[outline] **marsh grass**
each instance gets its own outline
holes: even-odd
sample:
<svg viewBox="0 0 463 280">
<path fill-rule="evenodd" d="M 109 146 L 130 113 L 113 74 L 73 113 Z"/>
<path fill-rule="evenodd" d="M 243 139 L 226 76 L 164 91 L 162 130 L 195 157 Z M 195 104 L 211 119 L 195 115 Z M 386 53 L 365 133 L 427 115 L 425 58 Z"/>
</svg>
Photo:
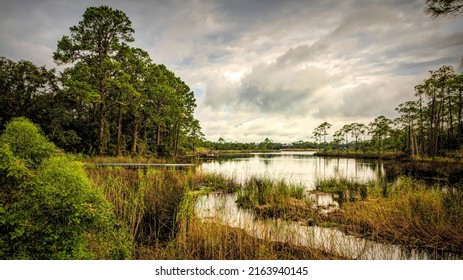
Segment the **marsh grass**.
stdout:
<svg viewBox="0 0 463 280">
<path fill-rule="evenodd" d="M 233 178 L 228 178 L 222 175 L 197 173 L 186 171 L 164 170 L 151 169 L 147 171 L 121 169 L 93 168 L 87 170 L 87 174 L 92 180 L 95 187 L 101 189 L 107 198 L 113 205 L 113 210 L 122 236 L 117 238 L 128 240 L 132 251 L 131 256 L 138 259 L 326 259 L 337 258 L 321 251 L 288 243 L 276 242 L 269 237 L 255 237 L 240 229 L 230 227 L 222 224 L 218 221 L 202 221 L 193 214 L 197 198 L 212 192 L 232 192 L 241 187 Z M 264 199 L 268 202 L 283 202 L 287 199 L 294 197 L 301 198 L 304 192 L 296 188 L 286 189 L 282 186 L 275 185 L 279 189 L 278 194 L 268 190 L 274 197 Z M 96 253 L 105 249 L 101 247 L 101 240 L 92 238 L 92 248 Z M 99 255 L 104 256 L 103 251 Z"/>
<path fill-rule="evenodd" d="M 314 213 L 312 205 L 309 200 L 305 199 L 305 188 L 302 184 L 289 183 L 282 179 L 278 180 L 267 177 L 257 177 L 253 176 L 246 180 L 238 194 L 236 203 L 240 207 L 253 210 L 258 217 L 265 218 L 278 218 L 294 220 L 310 220 Z"/>
<path fill-rule="evenodd" d="M 347 233 L 385 243 L 396 243 L 461 253 L 463 248 L 463 193 L 456 188 L 430 187 L 416 180 L 403 177 L 394 184 L 387 184 L 387 196 L 384 195 L 384 183 L 369 182 L 360 184 L 344 179 L 317 181 L 317 190 L 344 197 L 339 210 L 322 217 L 305 197 L 305 191 L 302 186 L 268 178 L 251 178 L 241 185 L 233 178 L 215 174 L 206 174 L 187 171 L 158 169 L 138 170 L 94 168 L 86 170 L 95 188 L 99 188 L 111 204 L 116 219 L 117 235 L 93 235 L 88 238 L 95 256 L 103 258 L 107 257 L 108 248 L 124 248 L 122 256 L 143 259 L 331 259 L 337 257 L 306 246 L 302 247 L 292 241 L 291 232 L 285 233 L 285 243 L 265 234 L 256 236 L 247 231 L 222 224 L 218 219 L 199 219 L 195 213 L 196 202 L 199 197 L 216 192 L 226 193 L 237 192 L 237 205 L 255 212 L 257 218 L 264 220 L 284 219 L 298 221 L 314 220 L 320 227 L 338 227 Z"/>
<path fill-rule="evenodd" d="M 295 244 L 272 241 L 268 238 L 259 238 L 251 235 L 242 229 L 236 228 L 221 224 L 220 221 L 203 221 L 193 218 L 188 221 L 188 226 L 185 230 L 184 235 L 175 239 L 166 246 L 161 246 L 157 245 L 143 248 L 140 252 L 139 258 L 144 259 L 176 259 L 207 260 L 211 259 L 218 260 L 246 260 L 250 259 L 269 260 L 282 259 L 286 260 L 299 259 L 338 259 L 338 257 L 326 253 L 322 251 L 303 246 L 293 245 Z"/>
<path fill-rule="evenodd" d="M 331 221 L 339 224 L 346 232 L 382 242 L 405 244 L 428 248 L 436 251 L 440 250 L 463 253 L 463 194 L 455 188 L 443 188 L 439 186 L 429 186 L 412 178 L 401 177 L 397 182 L 388 186 L 387 196 L 384 196 L 382 183 L 368 185 L 368 198 L 361 200 L 349 200 L 342 204 L 340 209 L 335 215 L 331 215 Z M 328 191 L 338 190 L 340 186 L 351 182 L 340 181 L 334 182 L 321 182 L 321 189 Z M 353 187 L 344 186 L 350 192 Z"/>
<path fill-rule="evenodd" d="M 451 185 L 459 188 L 463 190 L 463 162 L 460 160 L 455 160 L 448 158 L 436 158 L 433 162 L 431 159 L 409 160 L 402 160 L 384 161 L 384 167 L 387 176 L 394 178 L 403 175 L 409 176 L 421 180 L 426 180 L 429 184 L 434 184 L 438 183 Z"/>
<path fill-rule="evenodd" d="M 359 200 L 363 200 L 367 199 L 368 195 L 377 190 L 377 182 L 372 180 L 362 183 L 352 179 L 347 179 L 342 177 L 340 178 L 333 178 L 321 180 L 322 179 L 317 179 L 315 183 L 315 190 L 322 192 L 334 194 L 333 198 L 341 205 L 346 202 L 353 202 Z"/>
</svg>

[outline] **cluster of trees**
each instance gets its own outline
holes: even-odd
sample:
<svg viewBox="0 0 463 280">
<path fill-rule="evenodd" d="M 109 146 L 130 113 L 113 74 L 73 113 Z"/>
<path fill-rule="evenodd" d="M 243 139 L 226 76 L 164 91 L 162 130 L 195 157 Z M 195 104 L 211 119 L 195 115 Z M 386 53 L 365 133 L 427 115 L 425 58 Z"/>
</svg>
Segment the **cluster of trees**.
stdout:
<svg viewBox="0 0 463 280">
<path fill-rule="evenodd" d="M 332 144 L 339 149 L 341 145 L 345 148 L 354 145 L 355 150 L 359 150 L 361 142 L 363 150 L 367 147 L 375 147 L 380 154 L 385 148 L 389 149 L 400 150 L 407 154 L 414 156 L 427 156 L 434 157 L 438 155 L 444 155 L 460 149 L 463 143 L 463 74 L 456 74 L 452 66 L 443 66 L 437 70 L 429 72 L 431 76 L 415 87 L 415 94 L 416 99 L 399 104 L 396 110 L 400 115 L 397 119 L 390 119 L 384 116 L 379 116 L 367 125 L 358 123 L 347 124 L 333 134 Z M 321 143 L 321 138 L 328 135 L 327 131 L 331 126 L 328 122 L 323 122 L 313 131 L 313 136 Z M 370 136 L 368 141 L 364 140 L 366 135 Z"/>
<path fill-rule="evenodd" d="M 393 120 L 381 115 L 367 125 L 359 123 L 347 124 L 333 134 L 333 140 L 331 144 L 338 149 L 343 148 L 350 149 L 353 142 L 349 142 L 349 135 L 353 138 L 354 147 L 356 151 L 361 147 L 364 151 L 368 148 L 376 148 L 379 155 L 383 149 L 400 150 L 409 155 L 429 156 L 433 158 L 437 155 L 444 155 L 451 152 L 460 150 L 463 143 L 463 75 L 456 74 L 452 66 L 443 66 L 435 71 L 430 71 L 430 77 L 424 80 L 422 84 L 415 86 L 415 95 L 417 99 L 399 104 L 396 110 L 401 116 Z M 451 15 L 456 16 L 463 13 L 463 0 L 426 0 L 425 12 L 433 17 L 437 17 Z M 326 149 L 326 136 L 331 124 L 324 122 L 313 130 L 313 137 L 318 141 L 319 147 L 323 136 L 324 149 Z M 365 140 L 365 135 L 371 135 L 370 141 Z"/>
<path fill-rule="evenodd" d="M 201 144 L 201 147 L 212 150 L 241 150 L 245 151 L 256 150 L 278 150 L 284 148 L 285 146 L 284 144 L 276 142 L 266 137 L 261 143 L 249 142 L 245 143 L 241 142 L 229 142 L 225 141 L 221 136 L 217 142 L 204 140 Z"/>
<path fill-rule="evenodd" d="M 141 49 L 128 46 L 134 39 L 130 20 L 124 12 L 105 6 L 87 8 L 79 24 L 70 28 L 70 35 L 61 37 L 53 56 L 55 62 L 66 67 L 62 73 L 35 66 L 32 62 L 24 61 L 15 62 L 3 57 L 0 60 L 0 128 L 4 128 L 5 124 L 13 117 L 24 116 L 41 126 L 43 130 L 52 141 L 65 150 L 95 155 L 118 155 L 126 153 L 139 154 L 174 155 L 191 148 L 203 137 L 198 120 L 193 117 L 196 104 L 194 94 L 182 80 L 164 66 L 153 63 L 147 52 Z"/>
<path fill-rule="evenodd" d="M 249 142 L 245 143 L 241 142 L 229 142 L 225 141 L 221 136 L 217 142 L 204 140 L 201 144 L 201 147 L 212 150 L 241 150 L 245 151 L 256 150 L 269 150 L 292 149 L 317 149 L 318 147 L 317 143 L 313 142 L 300 140 L 292 143 L 284 143 L 276 142 L 266 137 L 261 143 Z"/>
</svg>

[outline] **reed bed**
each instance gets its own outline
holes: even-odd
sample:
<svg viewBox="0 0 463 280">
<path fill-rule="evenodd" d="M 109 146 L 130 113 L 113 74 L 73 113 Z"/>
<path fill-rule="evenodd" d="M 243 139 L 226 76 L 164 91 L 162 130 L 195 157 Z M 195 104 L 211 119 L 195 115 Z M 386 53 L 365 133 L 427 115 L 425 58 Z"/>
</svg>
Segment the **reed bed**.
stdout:
<svg viewBox="0 0 463 280">
<path fill-rule="evenodd" d="M 151 169 L 147 170 L 129 170 L 117 168 L 91 168 L 86 170 L 95 188 L 99 188 L 113 207 L 117 234 L 108 234 L 112 230 L 108 229 L 100 236 L 89 236 L 88 241 L 97 258 L 108 258 L 108 251 L 112 252 L 114 258 L 157 259 L 337 259 L 335 239 L 326 241 L 331 253 L 298 244 L 289 231 L 285 233 L 285 243 L 267 233 L 257 234 L 222 223 L 219 218 L 200 218 L 195 212 L 198 198 L 213 193 L 236 193 L 236 203 L 241 207 L 252 211 L 258 219 L 272 221 L 279 219 L 298 221 L 307 226 L 310 219 L 320 226 L 338 227 L 346 233 L 374 240 L 381 243 L 396 243 L 461 254 L 463 250 L 463 193 L 456 188 L 426 185 L 416 180 L 403 177 L 394 184 L 378 182 L 359 183 L 344 179 L 317 181 L 317 191 L 330 193 L 342 199 L 338 211 L 321 215 L 307 197 L 302 186 L 268 178 L 251 178 L 241 185 L 233 178 L 215 174 L 205 174 L 182 170 Z M 356 256 L 343 255 L 348 258 Z"/>
<path fill-rule="evenodd" d="M 197 198 L 212 192 L 219 192 L 223 193 L 234 192 L 241 189 L 241 185 L 234 179 L 222 175 L 197 173 L 190 171 L 151 169 L 146 171 L 140 170 L 129 170 L 117 168 L 92 168 L 87 170 L 87 174 L 93 181 L 94 187 L 102 189 L 108 201 L 112 204 L 117 226 L 123 234 L 119 238 L 124 240 L 127 248 L 131 253 L 123 256 L 138 259 L 331 259 L 336 257 L 317 250 L 288 243 L 277 242 L 268 237 L 258 237 L 250 235 L 243 230 L 224 225 L 218 220 L 210 220 L 204 221 L 195 216 L 194 209 Z M 278 196 L 290 197 L 302 195 L 300 190 L 293 190 L 289 193 L 280 194 L 269 200 L 274 202 L 281 199 Z M 99 240 L 92 240 L 93 251 L 101 250 Z M 99 257 L 106 258 L 102 252 Z M 115 243 L 121 241 L 115 240 L 110 240 Z"/>
<path fill-rule="evenodd" d="M 328 220 L 338 223 L 346 232 L 375 240 L 380 242 L 406 244 L 407 245 L 428 248 L 435 251 L 445 251 L 463 254 L 463 193 L 455 188 L 436 186 L 430 186 L 416 180 L 405 177 L 401 177 L 397 182 L 393 183 L 380 182 L 376 184 L 370 183 L 360 186 L 356 185 L 349 181 L 336 179 L 318 182 L 320 190 L 329 191 L 336 194 L 345 193 L 356 194 L 362 187 L 366 189 L 364 199 L 348 199 L 341 206 L 340 210 L 328 216 Z"/>
<path fill-rule="evenodd" d="M 240 207 L 253 210 L 256 215 L 261 218 L 280 218 L 288 220 L 308 220 L 315 214 L 312 203 L 305 198 L 305 188 L 302 184 L 289 183 L 282 179 L 278 180 L 272 179 L 268 177 L 255 177 L 253 176 L 244 182 L 243 187 L 238 191 L 237 204 Z"/>
</svg>

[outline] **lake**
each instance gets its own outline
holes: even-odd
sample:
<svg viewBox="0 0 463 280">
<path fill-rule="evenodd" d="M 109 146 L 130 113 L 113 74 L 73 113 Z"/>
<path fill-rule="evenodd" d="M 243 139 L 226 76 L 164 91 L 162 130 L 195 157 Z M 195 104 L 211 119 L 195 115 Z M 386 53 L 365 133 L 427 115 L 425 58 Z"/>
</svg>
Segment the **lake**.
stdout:
<svg viewBox="0 0 463 280">
<path fill-rule="evenodd" d="M 217 160 L 200 164 L 200 170 L 207 173 L 218 173 L 232 176 L 241 183 L 251 176 L 266 176 L 277 179 L 284 179 L 291 182 L 300 183 L 310 190 L 315 188 L 314 186 L 316 179 L 325 179 L 337 177 L 351 178 L 360 181 L 375 180 L 384 173 L 381 163 L 377 160 L 366 159 L 338 158 L 314 156 L 314 152 L 277 152 L 273 153 L 263 153 L 231 154 L 221 155 Z"/>
<path fill-rule="evenodd" d="M 278 219 L 259 220 L 251 211 L 239 208 L 236 204 L 236 194 L 226 194 L 214 193 L 202 197 L 198 200 L 195 209 L 196 215 L 204 220 L 217 221 L 232 227 L 243 229 L 249 234 L 262 239 L 284 242 L 289 242 L 301 246 L 307 246 L 348 258 L 373 260 L 396 259 L 461 259 L 461 256 L 440 252 L 416 249 L 406 246 L 380 243 L 348 235 L 336 228 L 327 228 Z M 255 153 L 222 155 L 216 161 L 205 162 L 200 165 L 200 170 L 207 173 L 216 173 L 233 176 L 238 182 L 243 182 L 251 176 L 265 176 L 276 179 L 284 179 L 289 181 L 303 184 L 308 191 L 314 189 L 316 180 L 340 177 L 361 181 L 376 180 L 384 175 L 383 166 L 379 160 L 338 158 L 314 156 L 312 152 L 279 152 L 275 153 Z M 332 199 L 331 195 L 315 194 L 308 194 L 315 198 L 316 205 L 338 207 L 337 203 Z"/>
</svg>

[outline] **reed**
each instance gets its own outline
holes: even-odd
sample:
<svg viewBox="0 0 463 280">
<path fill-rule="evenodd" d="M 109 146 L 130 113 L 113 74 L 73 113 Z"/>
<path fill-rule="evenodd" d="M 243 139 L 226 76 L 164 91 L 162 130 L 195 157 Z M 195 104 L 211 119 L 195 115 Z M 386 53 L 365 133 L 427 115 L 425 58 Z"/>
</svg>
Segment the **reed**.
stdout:
<svg viewBox="0 0 463 280">
<path fill-rule="evenodd" d="M 252 209 L 257 216 L 263 218 L 278 218 L 294 220 L 308 220 L 314 215 L 314 211 L 311 202 L 305 198 L 305 187 L 300 184 L 289 183 L 282 179 L 278 180 L 272 179 L 268 177 L 252 177 L 246 180 L 238 194 L 236 203 L 240 207 L 247 209 Z"/>
<path fill-rule="evenodd" d="M 342 205 L 336 215 L 331 216 L 332 220 L 340 224 L 346 232 L 383 242 L 406 244 L 421 247 L 430 248 L 435 251 L 442 250 L 459 253 L 463 252 L 463 193 L 455 188 L 443 188 L 439 186 L 430 186 L 413 179 L 402 177 L 396 183 L 389 186 L 387 196 L 383 196 L 383 185 L 379 184 L 370 186 L 368 199 L 348 201 Z"/>
<path fill-rule="evenodd" d="M 321 192 L 329 193 L 333 194 L 333 198 L 341 205 L 345 202 L 349 201 L 352 202 L 359 200 L 363 200 L 367 199 L 368 195 L 376 190 L 377 182 L 372 180 L 362 183 L 352 179 L 348 179 L 341 177 L 342 178 L 317 179 L 315 183 L 315 190 Z"/>
<path fill-rule="evenodd" d="M 142 259 L 332 259 L 337 257 L 318 250 L 289 243 L 276 242 L 269 236 L 253 236 L 243 230 L 224 225 L 218 220 L 211 220 L 203 221 L 195 216 L 194 209 L 197 198 L 213 191 L 230 192 L 242 187 L 232 178 L 215 174 L 210 175 L 199 173 L 181 171 L 157 170 L 140 171 L 120 169 L 93 168 L 86 171 L 88 175 L 93 181 L 94 186 L 102 189 L 106 197 L 113 205 L 113 209 L 117 224 L 124 234 L 117 238 L 124 239 L 130 244 L 133 258 Z M 271 184 L 275 190 L 268 191 L 273 195 L 263 199 L 268 202 L 283 201 L 282 197 L 295 199 L 303 197 L 303 192 L 294 186 L 288 189 L 276 181 Z M 101 251 L 101 240 L 92 239 L 93 251 Z M 270 183 L 254 178 L 254 184 Z M 105 258 L 103 253 L 98 255 Z"/>
<path fill-rule="evenodd" d="M 159 244 L 149 247 L 144 247 L 140 252 L 139 259 L 169 259 L 178 260 L 182 259 L 197 260 L 247 260 L 251 259 L 258 260 L 296 260 L 307 259 L 316 260 L 339 259 L 337 256 L 329 254 L 319 250 L 287 243 L 277 242 L 267 239 L 263 239 L 252 236 L 243 230 L 223 225 L 218 221 L 213 221 L 203 222 L 197 219 L 192 219 L 189 225 L 186 239 L 175 239 L 166 246 L 159 246 Z"/>
</svg>

